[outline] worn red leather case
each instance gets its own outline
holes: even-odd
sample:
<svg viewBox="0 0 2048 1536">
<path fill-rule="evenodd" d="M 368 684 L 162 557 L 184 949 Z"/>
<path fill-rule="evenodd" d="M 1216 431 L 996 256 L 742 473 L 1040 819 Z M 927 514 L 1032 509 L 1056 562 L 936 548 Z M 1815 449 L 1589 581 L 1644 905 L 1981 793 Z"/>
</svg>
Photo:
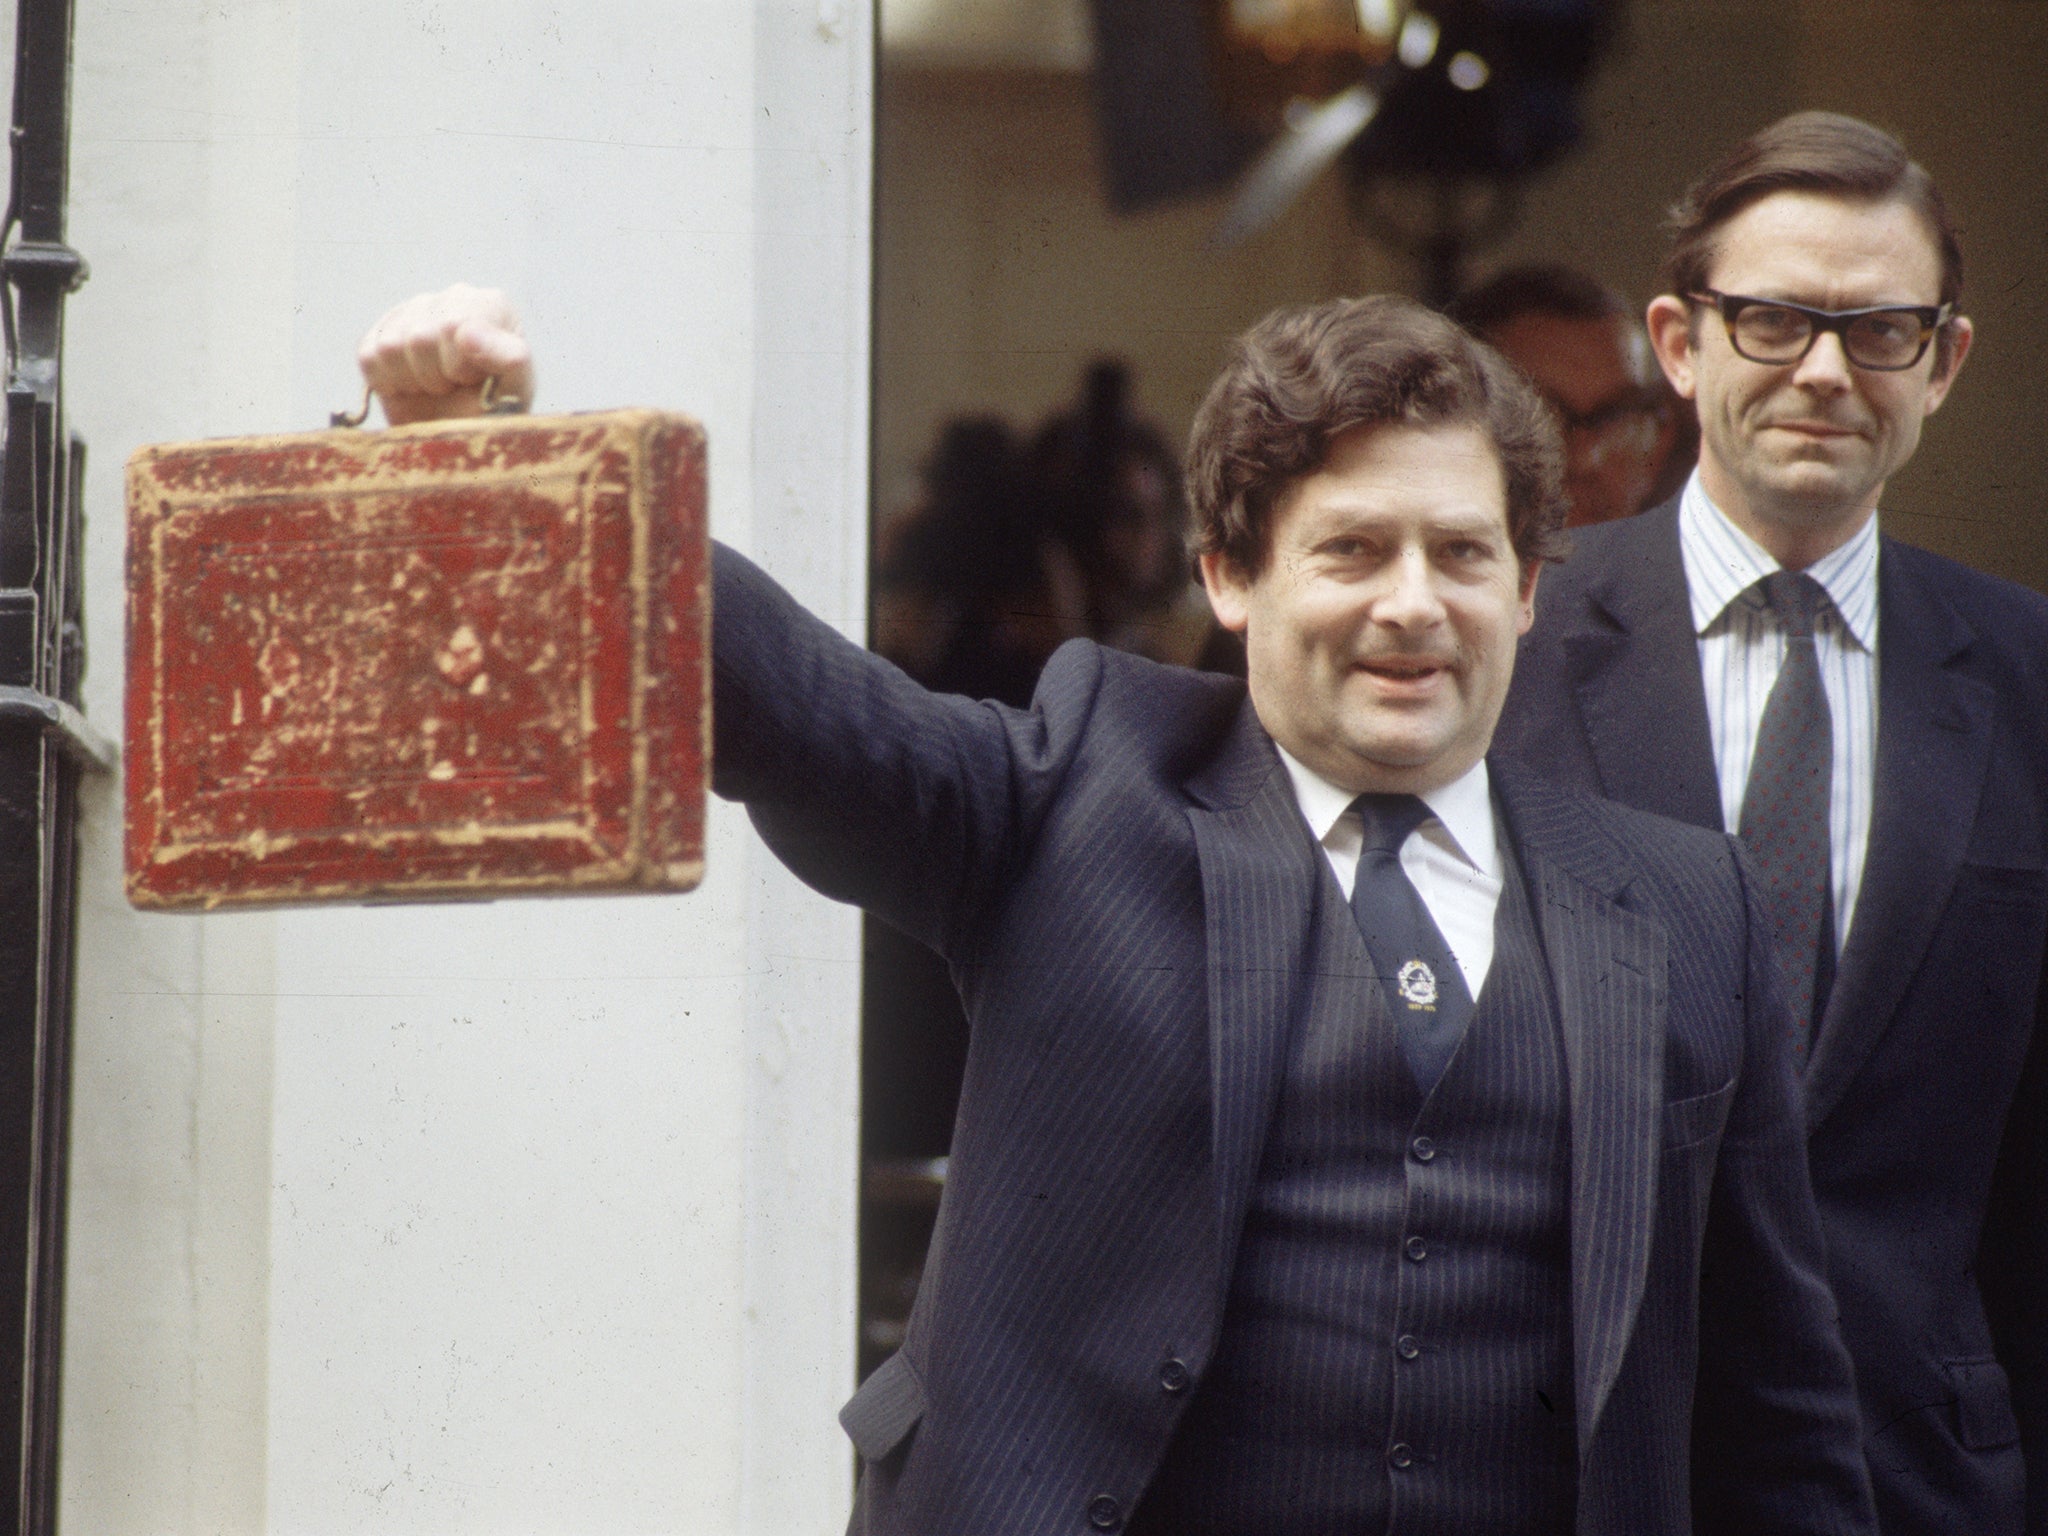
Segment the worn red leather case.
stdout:
<svg viewBox="0 0 2048 1536">
<path fill-rule="evenodd" d="M 701 879 L 708 734 L 708 564 L 703 433 L 686 417 L 635 410 L 578 416 L 481 418 L 422 426 L 148 446 L 127 463 L 126 892 L 136 906 L 158 908 L 688 889 Z"/>
</svg>

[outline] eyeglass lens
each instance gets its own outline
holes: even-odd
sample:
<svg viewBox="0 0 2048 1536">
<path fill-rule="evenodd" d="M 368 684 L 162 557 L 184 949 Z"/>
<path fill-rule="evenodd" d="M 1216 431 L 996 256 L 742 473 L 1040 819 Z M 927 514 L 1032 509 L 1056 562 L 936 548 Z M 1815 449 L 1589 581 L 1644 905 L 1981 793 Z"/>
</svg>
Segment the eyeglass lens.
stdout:
<svg viewBox="0 0 2048 1536">
<path fill-rule="evenodd" d="M 1916 363 L 1927 343 L 1927 330 L 1913 309 L 1875 311 L 1850 318 L 1829 328 L 1837 330 L 1851 363 L 1875 369 L 1900 369 Z M 1729 329 L 1737 350 L 1755 362 L 1778 363 L 1797 361 L 1810 347 L 1815 331 L 1813 318 L 1799 310 L 1778 305 L 1756 304 L 1743 307 L 1736 315 Z"/>
</svg>

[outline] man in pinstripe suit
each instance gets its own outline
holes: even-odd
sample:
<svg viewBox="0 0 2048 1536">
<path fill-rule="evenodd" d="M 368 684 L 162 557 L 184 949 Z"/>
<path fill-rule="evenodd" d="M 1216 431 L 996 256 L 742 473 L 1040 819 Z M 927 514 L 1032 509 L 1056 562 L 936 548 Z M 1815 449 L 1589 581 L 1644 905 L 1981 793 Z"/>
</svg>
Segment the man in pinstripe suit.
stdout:
<svg viewBox="0 0 2048 1536">
<path fill-rule="evenodd" d="M 1822 683 L 1807 754 L 1815 779 L 1813 892 L 1820 924 L 1779 954 L 1808 1005 L 1798 1022 L 1809 1153 L 1845 1340 L 1855 1362 L 1873 1491 L 1887 1536 L 2048 1533 L 2048 1037 L 2042 951 L 2048 927 L 2048 601 L 1880 536 L 1877 509 L 1887 478 L 1908 460 L 1969 350 L 1957 240 L 1933 183 L 1892 138 L 1854 119 L 1807 112 L 1769 126 L 1708 171 L 1674 211 L 1677 236 L 1648 322 L 1667 376 L 1698 409 L 1704 445 L 1696 474 L 1676 501 L 1623 525 L 1587 531 L 1546 587 L 1500 730 L 1499 747 L 1563 781 L 1708 828 L 1743 828 L 1775 691 L 1802 651 Z M 1789 631 L 1755 594 L 1789 570 L 1814 582 L 1819 613 Z"/>
<path fill-rule="evenodd" d="M 879 1533 L 1106 1532 L 1286 1536 L 1358 1531 L 1650 1536 L 1868 1532 L 1871 1520 L 1847 1359 L 1835 1335 L 1768 947 L 1730 840 L 1555 789 L 1484 757 L 1561 508 L 1557 433 L 1521 377 L 1442 318 L 1403 300 L 1366 298 L 1274 316 L 1245 336 L 1197 421 L 1191 470 L 1204 576 L 1221 622 L 1246 636 L 1250 686 L 1073 642 L 1053 658 L 1028 711 L 931 694 L 813 618 L 736 553 L 715 558 L 715 782 L 803 879 L 899 924 L 950 960 L 973 1028 L 951 1174 L 907 1340 L 841 1414 L 864 1463 L 853 1529 Z M 475 382 L 460 322 L 399 317 L 372 334 L 364 366 L 378 388 Z M 1427 908 L 1444 975 L 1373 955 L 1401 902 Z M 1420 816 L 1365 869 L 1365 823 L 1401 806 Z M 1435 1031 L 1456 993 L 1473 1001 L 1448 1041 Z M 1449 1047 L 1425 1068 L 1418 1039 Z"/>
</svg>

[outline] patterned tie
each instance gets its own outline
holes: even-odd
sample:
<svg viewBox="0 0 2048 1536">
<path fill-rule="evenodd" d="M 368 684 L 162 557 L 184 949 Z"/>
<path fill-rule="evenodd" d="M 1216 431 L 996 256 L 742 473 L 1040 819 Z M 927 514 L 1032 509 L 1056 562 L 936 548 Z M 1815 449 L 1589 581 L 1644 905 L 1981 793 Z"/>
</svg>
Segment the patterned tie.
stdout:
<svg viewBox="0 0 2048 1536">
<path fill-rule="evenodd" d="M 1832 974 L 1833 927 L 1829 822 L 1832 773 L 1831 715 L 1820 674 L 1813 631 L 1815 614 L 1826 599 L 1821 585 L 1805 574 L 1780 570 L 1755 585 L 1787 636 L 1786 654 L 1761 719 L 1741 814 L 1740 838 L 1749 849 L 1762 885 L 1780 969 L 1795 1025 L 1795 1053 L 1803 1065 Z"/>
<path fill-rule="evenodd" d="M 1399 794 L 1365 794 L 1351 805 L 1364 822 L 1364 844 L 1352 893 L 1352 909 L 1380 979 L 1404 1057 L 1425 1097 L 1444 1071 L 1472 1015 L 1474 1007 L 1463 976 L 1428 909 L 1399 862 L 1398 851 L 1407 838 L 1431 814 L 1419 797 Z"/>
</svg>

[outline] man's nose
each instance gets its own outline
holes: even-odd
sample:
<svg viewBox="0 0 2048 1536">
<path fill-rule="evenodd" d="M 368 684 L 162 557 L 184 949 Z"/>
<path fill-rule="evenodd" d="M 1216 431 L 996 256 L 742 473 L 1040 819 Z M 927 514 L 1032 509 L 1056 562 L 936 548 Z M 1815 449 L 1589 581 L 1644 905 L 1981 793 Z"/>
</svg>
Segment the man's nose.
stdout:
<svg viewBox="0 0 2048 1536">
<path fill-rule="evenodd" d="M 1419 548 L 1406 548 L 1392 561 L 1384 573 L 1385 587 L 1376 604 L 1374 616 L 1379 622 L 1402 628 L 1428 627 L 1443 620 L 1445 611 L 1438 585 L 1438 575 L 1426 551 Z"/>
<path fill-rule="evenodd" d="M 1851 367 L 1840 336 L 1830 331 L 1817 335 L 1812 345 L 1795 370 L 1794 381 L 1802 386 L 1823 392 L 1845 392 L 1852 384 Z"/>
</svg>

